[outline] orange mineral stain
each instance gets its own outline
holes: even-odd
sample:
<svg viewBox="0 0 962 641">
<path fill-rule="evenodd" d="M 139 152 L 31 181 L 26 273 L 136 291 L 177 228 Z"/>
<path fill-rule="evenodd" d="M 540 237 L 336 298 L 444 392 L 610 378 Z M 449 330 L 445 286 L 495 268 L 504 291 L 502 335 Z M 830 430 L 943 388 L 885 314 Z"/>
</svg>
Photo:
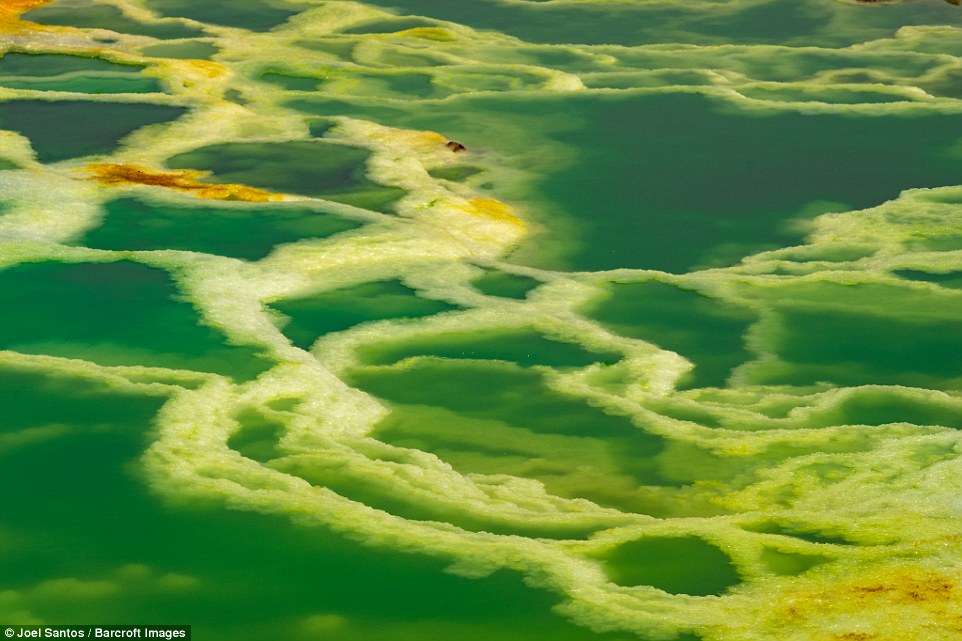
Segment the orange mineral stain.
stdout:
<svg viewBox="0 0 962 641">
<path fill-rule="evenodd" d="M 0 32 L 15 32 L 27 30 L 32 30 L 51 29 L 48 27 L 20 19 L 21 14 L 48 3 L 52 0 L 0 0 Z"/>
<path fill-rule="evenodd" d="M 10 14 L 18 16 L 27 11 L 48 3 L 52 0 L 0 0 L 0 11 L 6 14 Z"/>
<path fill-rule="evenodd" d="M 88 165 L 84 170 L 93 173 L 93 179 L 105 185 L 115 186 L 137 184 L 164 187 L 191 194 L 199 198 L 218 200 L 233 200 L 253 202 L 275 201 L 282 200 L 285 196 L 238 184 L 211 184 L 198 182 L 206 173 L 194 170 L 181 170 L 166 172 L 157 172 L 132 165 L 124 164 L 99 163 Z"/>
</svg>

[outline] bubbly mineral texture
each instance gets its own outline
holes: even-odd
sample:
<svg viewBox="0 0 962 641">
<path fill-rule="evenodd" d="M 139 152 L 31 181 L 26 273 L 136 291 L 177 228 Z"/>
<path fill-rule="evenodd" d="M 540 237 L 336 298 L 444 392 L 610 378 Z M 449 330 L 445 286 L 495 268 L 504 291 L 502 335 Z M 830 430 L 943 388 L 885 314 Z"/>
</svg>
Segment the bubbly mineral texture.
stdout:
<svg viewBox="0 0 962 641">
<path fill-rule="evenodd" d="M 1 622 L 192 622 L 197 638 L 322 640 L 885 641 L 962 639 L 962 185 L 962 13 L 944 3 L 750 0 L 715 2 L 569 0 L 262 0 L 0 0 L 0 285 L 0 376 L 5 396 L 0 435 Z"/>
</svg>

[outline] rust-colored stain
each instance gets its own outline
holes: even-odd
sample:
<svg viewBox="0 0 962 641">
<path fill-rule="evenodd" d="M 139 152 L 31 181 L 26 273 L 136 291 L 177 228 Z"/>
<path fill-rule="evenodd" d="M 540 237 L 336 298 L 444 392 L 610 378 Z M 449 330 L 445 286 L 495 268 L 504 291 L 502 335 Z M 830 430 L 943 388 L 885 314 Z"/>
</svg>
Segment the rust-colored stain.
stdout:
<svg viewBox="0 0 962 641">
<path fill-rule="evenodd" d="M 195 170 L 179 170 L 167 172 L 157 172 L 133 165 L 123 164 L 99 163 L 88 165 L 85 170 L 93 173 L 93 178 L 102 184 L 115 186 L 131 184 L 137 184 L 164 187 L 188 193 L 200 198 L 219 200 L 234 200 L 254 202 L 275 201 L 283 199 L 283 195 L 268 192 L 241 184 L 211 184 L 198 182 L 206 173 Z"/>
<path fill-rule="evenodd" d="M 958 634 L 962 629 L 962 585 L 956 576 L 926 567 L 903 567 L 861 576 L 849 581 L 823 588 L 789 593 L 787 602 L 780 608 L 772 621 L 779 627 L 807 627 L 820 620 L 845 620 L 861 621 L 853 630 L 829 633 L 823 638 L 827 641 L 902 641 L 906 638 L 917 638 L 924 631 Z M 878 621 L 891 621 L 890 625 L 880 625 Z"/>
<path fill-rule="evenodd" d="M 473 215 L 484 217 L 502 222 L 506 222 L 522 229 L 526 229 L 526 223 L 515 215 L 509 206 L 498 200 L 490 198 L 476 198 L 468 200 L 470 207 L 461 206 L 459 208 Z"/>
<path fill-rule="evenodd" d="M 20 19 L 21 14 L 48 3 L 52 0 L 0 0 L 0 32 L 5 32 L 10 33 L 28 30 L 48 30 L 53 28 Z"/>
<path fill-rule="evenodd" d="M 896 574 L 882 581 L 852 586 L 850 590 L 852 597 L 856 599 L 882 599 L 898 604 L 921 603 L 929 603 L 953 600 L 958 587 L 947 579 L 933 572 L 908 572 Z"/>
<path fill-rule="evenodd" d="M 19 15 L 29 10 L 48 3 L 52 0 L 0 0 L 0 12 L 8 14 Z"/>
</svg>

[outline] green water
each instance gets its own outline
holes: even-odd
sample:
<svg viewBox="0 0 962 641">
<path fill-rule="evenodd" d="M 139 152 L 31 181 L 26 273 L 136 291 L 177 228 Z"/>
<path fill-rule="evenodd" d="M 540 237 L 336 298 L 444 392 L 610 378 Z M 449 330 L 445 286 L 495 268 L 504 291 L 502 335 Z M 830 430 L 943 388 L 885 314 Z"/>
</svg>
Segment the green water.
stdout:
<svg viewBox="0 0 962 641">
<path fill-rule="evenodd" d="M 50 623 L 70 623 L 80 617 L 132 623 L 158 619 L 192 621 L 194 634 L 213 639 L 254 638 L 275 633 L 298 639 L 317 638 L 308 624 L 297 625 L 297 618 L 314 616 L 327 638 L 420 638 L 416 628 L 405 630 L 412 618 L 439 634 L 481 640 L 493 624 L 509 639 L 579 639 L 594 638 L 549 613 L 553 600 L 545 594 L 532 597 L 517 575 L 502 573 L 479 582 L 443 574 L 440 561 L 354 546 L 329 533 L 298 528 L 285 520 L 206 510 L 201 506 L 165 507 L 145 490 L 136 470 L 138 458 L 150 439 L 152 417 L 166 399 L 119 393 L 82 379 L 54 378 L 10 369 L 2 371 L 4 390 L 18 401 L 4 404 L 3 433 L 22 437 L 2 440 L 4 537 L 13 548 L 4 563 L 5 584 Z M 51 581 L 34 588 L 36 577 L 76 576 L 72 581 Z M 330 626 L 340 616 L 358 623 L 350 630 Z M 317 616 L 318 604 L 323 603 L 325 616 Z M 604 635 L 612 641 L 624 637 Z"/>
<path fill-rule="evenodd" d="M 473 281 L 473 285 L 487 295 L 521 299 L 525 297 L 529 292 L 541 284 L 538 280 L 524 276 L 494 271 L 488 271 L 484 275 Z"/>
<path fill-rule="evenodd" d="M 692 373 L 691 386 L 723 386 L 732 369 L 750 358 L 743 337 L 754 320 L 750 312 L 701 295 L 695 292 L 656 281 L 612 285 L 610 294 L 589 305 L 584 312 L 622 335 L 651 341 L 694 361 L 696 366 Z"/>
<path fill-rule="evenodd" d="M 36 54 L 8 53 L 0 59 L 0 85 L 14 89 L 31 89 L 35 91 L 63 91 L 79 93 L 148 93 L 163 90 L 156 79 L 141 76 L 142 66 L 115 64 L 99 58 L 85 58 L 55 54 Z"/>
<path fill-rule="evenodd" d="M 319 142 L 288 142 L 284 143 L 236 143 L 207 147 L 170 158 L 167 164 L 173 168 L 199 169 L 213 171 L 215 182 L 240 183 L 275 191 L 328 199 L 374 210 L 383 210 L 404 193 L 400 190 L 371 183 L 364 175 L 364 162 L 368 155 L 364 150 Z"/>
<path fill-rule="evenodd" d="M 632 267 L 684 272 L 690 268 L 731 264 L 749 253 L 797 244 L 805 237 L 807 220 L 819 214 L 867 207 L 895 197 L 905 188 L 955 184 L 959 161 L 947 162 L 962 139 L 951 115 L 853 117 L 845 114 L 739 113 L 719 102 L 686 93 L 573 98 L 466 95 L 405 112 L 361 109 L 361 113 L 396 126 L 438 129 L 471 147 L 489 144 L 493 138 L 513 147 L 525 139 L 524 128 L 535 126 L 551 138 L 581 150 L 569 166 L 547 174 L 535 189 L 551 208 L 575 218 L 577 245 L 562 261 L 536 261 L 537 266 L 593 270 Z M 291 106 L 313 113 L 353 113 L 355 105 L 333 104 L 323 95 L 317 98 L 292 100 Z M 751 189 L 733 189 L 735 184 L 750 185 Z M 548 230 L 546 242 L 555 241 Z"/>
<path fill-rule="evenodd" d="M 25 19 L 43 24 L 105 29 L 120 33 L 142 35 L 163 39 L 183 38 L 201 35 L 201 31 L 176 22 L 161 22 L 143 23 L 129 16 L 115 6 L 89 3 L 82 0 L 61 0 L 53 4 L 37 8 L 25 14 Z"/>
<path fill-rule="evenodd" d="M 254 208 L 248 207 L 233 209 L 190 206 L 159 206 L 133 199 L 120 199 L 106 203 L 107 216 L 100 226 L 87 233 L 78 243 L 96 249 L 145 251 L 167 249 L 205 253 L 251 260 L 264 259 L 277 245 L 304 240 L 327 237 L 360 226 L 356 222 L 334 217 L 309 209 Z"/>
<path fill-rule="evenodd" d="M 272 307 L 288 318 L 283 321 L 283 330 L 290 340 L 300 347 L 307 349 L 320 335 L 344 330 L 362 323 L 378 320 L 398 318 L 415 318 L 429 316 L 454 308 L 450 304 L 418 297 L 414 290 L 396 281 L 387 281 L 367 284 L 274 303 Z"/>
<path fill-rule="evenodd" d="M 0 623 L 191 624 L 197 639 L 327 641 L 771 641 L 959 639 L 962 361 L 961 11 L 942 0 L 870 3 L 833 0 L 708 2 L 573 0 L 208 1 L 52 0 L 23 16 L 40 27 L 0 19 L 0 297 L 7 303 L 0 322 Z"/>
<path fill-rule="evenodd" d="M 297 9 L 277 0 L 266 0 L 253 5 L 235 0 L 214 0 L 200 4 L 186 0 L 149 0 L 148 5 L 163 16 L 172 17 L 181 17 L 217 25 L 250 29 L 255 31 L 269 29 L 282 23 L 292 16 L 298 13 Z"/>
<path fill-rule="evenodd" d="M 730 561 L 721 551 L 699 539 L 678 537 L 645 539 L 624 544 L 607 555 L 605 559 L 606 570 L 613 581 L 620 585 L 652 585 L 669 593 L 697 595 L 719 594 L 740 581 Z M 687 566 L 683 568 L 677 559 L 683 559 Z"/>
<path fill-rule="evenodd" d="M 596 363 L 612 364 L 620 360 L 620 355 L 613 353 L 590 352 L 571 344 L 548 339 L 532 331 L 501 332 L 479 332 L 436 335 L 427 340 L 409 341 L 399 344 L 386 344 L 360 350 L 362 360 L 372 364 L 392 364 L 404 359 L 419 356 L 433 356 L 451 359 L 473 359 L 510 361 L 523 366 L 544 365 L 557 368 L 564 367 L 583 367 Z"/>
<path fill-rule="evenodd" d="M 208 59 L 218 52 L 218 48 L 209 42 L 199 41 L 185 41 L 176 43 L 164 43 L 153 45 L 144 48 L 144 53 L 153 56 L 168 58 L 199 59 Z"/>
<path fill-rule="evenodd" d="M 95 154 L 103 154 L 112 151 L 123 137 L 146 125 L 173 120 L 184 112 L 182 108 L 145 104 L 101 103 L 77 101 L 51 101 L 25 100 L 0 103 L 0 125 L 25 136 L 29 139 L 39 160 L 43 162 L 52 162 Z"/>
<path fill-rule="evenodd" d="M 681 3 L 590 3 L 512 2 L 457 0 L 440 5 L 429 0 L 377 0 L 374 4 L 408 13 L 466 24 L 477 29 L 487 29 L 509 34 L 532 43 L 637 45 L 668 42 L 708 44 L 735 42 L 836 46 L 881 37 L 897 27 L 907 24 L 960 24 L 959 13 L 938 3 L 917 6 L 893 5 L 873 13 L 863 12 L 858 13 L 861 28 L 857 35 L 840 33 L 832 18 L 843 10 L 831 1 L 796 3 L 788 7 L 779 2 L 761 2 L 742 7 L 713 3 L 709 12 Z"/>
<path fill-rule="evenodd" d="M 2 317 L 3 348 L 17 351 L 80 358 L 111 365 L 146 365 L 217 372 L 247 378 L 269 366 L 252 347 L 228 347 L 214 330 L 198 324 L 196 313 L 187 303 L 177 300 L 177 292 L 164 273 L 133 263 L 120 263 L 71 265 L 43 263 L 22 265 L 0 272 L 0 294 L 11 306 L 11 311 Z M 36 301 L 47 300 L 47 306 L 38 308 Z"/>
</svg>

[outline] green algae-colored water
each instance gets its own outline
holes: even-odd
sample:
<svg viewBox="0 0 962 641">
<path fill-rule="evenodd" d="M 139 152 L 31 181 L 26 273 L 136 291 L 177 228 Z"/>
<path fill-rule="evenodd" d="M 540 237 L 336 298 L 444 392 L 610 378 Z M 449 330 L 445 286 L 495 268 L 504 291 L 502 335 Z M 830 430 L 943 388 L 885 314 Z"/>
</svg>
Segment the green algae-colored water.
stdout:
<svg viewBox="0 0 962 641">
<path fill-rule="evenodd" d="M 962 11 L 942 0 L 676 2 L 672 0 L 207 0 L 52 0 L 15 19 L 17 2 L 0 2 L 0 290 L 7 304 L 0 320 L 0 623 L 191 624 L 196 639 L 324 641 L 885 641 L 962 639 L 962 458 L 962 126 Z"/>
</svg>

